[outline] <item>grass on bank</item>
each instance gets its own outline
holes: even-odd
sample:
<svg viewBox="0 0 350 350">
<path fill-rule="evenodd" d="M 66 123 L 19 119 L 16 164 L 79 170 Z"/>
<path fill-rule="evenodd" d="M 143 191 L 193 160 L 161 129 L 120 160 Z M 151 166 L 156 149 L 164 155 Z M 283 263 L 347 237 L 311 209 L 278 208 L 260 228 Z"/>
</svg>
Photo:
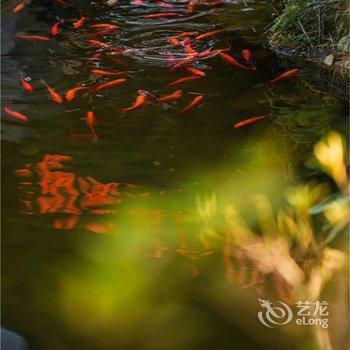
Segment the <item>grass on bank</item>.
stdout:
<svg viewBox="0 0 350 350">
<path fill-rule="evenodd" d="M 304 53 L 310 55 L 328 54 L 336 52 L 350 52 L 349 21 L 349 2 L 346 0 L 284 0 L 282 4 L 282 12 L 269 28 L 270 43 L 276 50 Z"/>
</svg>

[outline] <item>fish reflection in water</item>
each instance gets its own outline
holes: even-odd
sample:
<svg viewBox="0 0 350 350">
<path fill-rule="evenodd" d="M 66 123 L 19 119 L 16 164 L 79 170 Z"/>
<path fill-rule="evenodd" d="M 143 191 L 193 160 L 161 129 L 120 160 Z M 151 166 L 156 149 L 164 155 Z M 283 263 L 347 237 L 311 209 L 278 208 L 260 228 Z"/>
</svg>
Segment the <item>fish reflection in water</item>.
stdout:
<svg viewBox="0 0 350 350">
<path fill-rule="evenodd" d="M 99 234 L 114 234 L 119 233 L 116 223 L 108 215 L 117 213 L 117 208 L 127 200 L 134 200 L 138 205 L 140 200 L 146 200 L 152 193 L 143 191 L 142 185 L 114 182 L 102 183 L 91 177 L 79 177 L 73 172 L 66 171 L 64 162 L 73 161 L 72 157 L 65 155 L 45 155 L 42 160 L 35 165 L 27 164 L 23 168 L 14 171 L 15 177 L 19 179 L 18 188 L 20 192 L 19 202 L 22 204 L 22 214 L 56 215 L 51 224 L 56 229 L 73 229 L 79 225 L 83 226 L 91 232 Z M 199 262 L 211 255 L 219 254 L 222 258 L 223 274 L 227 284 L 237 285 L 243 288 L 254 288 L 257 293 L 264 293 L 269 282 L 273 283 L 275 291 L 281 300 L 288 302 L 290 296 L 288 284 L 276 271 L 269 274 L 263 273 L 254 259 L 242 249 L 236 247 L 229 235 L 225 236 L 219 249 L 213 249 L 217 242 L 209 235 L 201 234 L 193 242 L 193 233 L 185 226 L 189 213 L 181 209 L 168 213 L 164 208 L 160 209 L 148 208 L 143 205 L 129 208 L 126 213 L 131 227 L 129 232 L 136 232 L 138 228 L 144 227 L 146 221 L 152 228 L 149 243 L 140 253 L 145 257 L 159 259 L 174 253 L 183 257 L 190 264 L 189 275 L 194 278 L 200 274 Z M 177 247 L 172 243 L 168 243 L 164 233 L 170 231 L 168 226 L 169 220 L 172 226 L 171 234 L 175 236 L 177 243 Z M 165 197 L 165 190 L 156 193 L 159 199 Z M 107 218 L 99 221 L 99 217 Z"/>
<path fill-rule="evenodd" d="M 112 214 L 116 212 L 115 206 L 122 203 L 119 190 L 122 185 L 118 183 L 102 183 L 91 177 L 82 178 L 77 176 L 75 173 L 61 170 L 64 166 L 63 162 L 71 161 L 72 157 L 64 155 L 45 155 L 43 159 L 37 165 L 27 164 L 24 168 L 14 171 L 14 175 L 20 179 L 18 187 L 21 191 L 21 197 L 19 200 L 23 206 L 23 213 L 30 215 L 34 214 L 36 210 L 41 214 L 53 214 L 62 213 L 66 214 L 65 217 L 54 220 L 52 226 L 58 229 L 72 229 L 77 225 L 83 213 L 94 215 L 99 215 Z M 122 186 L 130 192 L 140 187 L 138 185 L 125 184 Z M 94 225 L 90 223 L 87 228 L 95 227 L 92 231 L 98 231 Z M 34 182 L 37 176 L 37 183 Z M 39 189 L 35 188 L 39 185 Z"/>
</svg>

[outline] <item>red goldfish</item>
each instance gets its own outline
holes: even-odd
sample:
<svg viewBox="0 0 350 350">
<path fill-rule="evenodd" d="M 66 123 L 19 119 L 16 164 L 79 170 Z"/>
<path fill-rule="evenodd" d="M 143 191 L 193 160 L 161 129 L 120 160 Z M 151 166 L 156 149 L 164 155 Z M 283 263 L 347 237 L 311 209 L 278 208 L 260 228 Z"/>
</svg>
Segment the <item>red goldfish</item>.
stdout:
<svg viewBox="0 0 350 350">
<path fill-rule="evenodd" d="M 111 88 L 122 84 L 127 80 L 125 79 L 115 79 L 117 80 L 113 80 L 106 83 L 103 83 L 92 89 L 92 92 L 100 92 L 105 90 L 109 88 Z"/>
<path fill-rule="evenodd" d="M 250 118 L 235 124 L 234 127 L 235 128 L 239 128 L 244 127 L 257 122 L 266 118 L 268 116 L 264 115 L 259 115 L 261 116 L 254 116 Z"/>
<path fill-rule="evenodd" d="M 123 112 L 122 116 L 129 111 L 131 111 L 140 108 L 146 101 L 146 95 L 145 91 L 141 90 L 140 89 L 139 94 L 132 105 L 131 106 L 126 108 L 122 108 L 121 111 Z"/>
<path fill-rule="evenodd" d="M 92 69 L 91 72 L 92 74 L 106 76 L 113 76 L 124 75 L 128 73 L 128 71 L 122 71 L 118 72 L 116 71 L 112 71 L 97 69 Z"/>
<path fill-rule="evenodd" d="M 4 108 L 4 112 L 9 116 L 14 119 L 18 121 L 24 122 L 28 122 L 28 120 L 29 120 L 27 116 L 21 113 L 16 111 L 5 105 Z"/>
<path fill-rule="evenodd" d="M 63 100 L 61 96 L 56 92 L 54 88 L 52 88 L 46 84 L 46 82 L 41 78 L 40 77 L 40 82 L 46 87 L 52 100 L 57 103 L 60 104 L 64 103 L 63 102 Z"/>
<path fill-rule="evenodd" d="M 195 80 L 200 78 L 200 76 L 191 76 L 187 77 L 181 78 L 167 85 L 166 84 L 166 88 L 168 88 L 172 86 L 188 82 Z"/>
<path fill-rule="evenodd" d="M 89 89 L 86 87 L 76 87 L 67 91 L 65 95 L 65 99 L 70 102 L 71 101 L 75 98 L 77 94 L 87 90 Z"/>
<path fill-rule="evenodd" d="M 247 70 L 251 70 L 252 68 L 245 66 L 241 64 L 237 61 L 231 56 L 225 53 L 219 53 L 219 56 L 224 60 L 232 65 L 237 66 L 235 67 L 241 68 Z"/>
<path fill-rule="evenodd" d="M 85 17 L 81 15 L 81 18 L 75 22 L 73 24 L 74 29 L 78 29 L 82 27 L 85 21 Z"/>
<path fill-rule="evenodd" d="M 20 79 L 22 80 L 20 80 L 23 87 L 27 92 L 32 93 L 33 93 L 33 88 L 30 83 L 27 82 L 24 78 L 22 72 L 21 74 L 22 78 Z"/>
<path fill-rule="evenodd" d="M 169 95 L 161 97 L 158 99 L 162 102 L 169 102 L 178 100 L 182 95 L 182 90 L 176 90 L 175 92 Z"/>
<path fill-rule="evenodd" d="M 300 69 L 296 68 L 287 71 L 281 74 L 272 80 L 268 81 L 267 84 L 274 84 L 281 81 L 286 79 L 294 75 L 300 71 Z"/>
<path fill-rule="evenodd" d="M 184 114 L 185 113 L 191 109 L 192 109 L 196 107 L 200 104 L 201 104 L 204 97 L 202 95 L 198 95 L 200 96 L 197 96 L 184 108 L 182 110 L 180 113 L 180 114 Z"/>
<path fill-rule="evenodd" d="M 214 36 L 219 33 L 223 31 L 223 29 L 219 29 L 221 30 L 216 30 L 212 31 L 202 34 L 199 35 L 194 38 L 197 40 L 203 40 L 211 37 Z"/>
</svg>

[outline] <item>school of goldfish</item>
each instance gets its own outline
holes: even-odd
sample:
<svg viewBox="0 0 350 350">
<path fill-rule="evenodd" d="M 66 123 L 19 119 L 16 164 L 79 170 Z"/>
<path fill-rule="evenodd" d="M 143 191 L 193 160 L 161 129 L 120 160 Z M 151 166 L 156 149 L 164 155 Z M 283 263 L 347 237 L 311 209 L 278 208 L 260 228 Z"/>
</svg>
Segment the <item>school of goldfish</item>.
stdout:
<svg viewBox="0 0 350 350">
<path fill-rule="evenodd" d="M 221 27 L 207 32 L 191 31 L 179 31 L 167 39 L 167 44 L 178 51 L 176 55 L 170 50 L 164 59 L 168 70 L 184 72 L 184 76 L 171 82 L 164 86 L 164 92 L 158 96 L 150 91 L 139 90 L 129 106 L 121 106 L 115 112 L 121 117 L 148 104 L 159 104 L 167 110 L 177 110 L 176 115 L 180 117 L 206 102 L 206 98 L 199 93 L 182 107 L 176 107 L 180 100 L 186 96 L 182 90 L 168 91 L 184 84 L 194 84 L 200 79 L 205 79 L 208 72 L 209 66 L 200 61 L 210 59 L 217 58 L 233 68 L 242 70 L 252 75 L 257 69 L 254 60 L 254 56 L 248 48 L 242 48 L 240 57 L 233 57 L 230 53 L 230 47 L 202 50 L 200 44 L 218 36 L 223 36 L 228 32 Z M 50 99 L 57 104 L 66 104 L 82 96 L 89 96 L 102 93 L 106 90 L 120 88 L 128 81 L 129 70 L 107 70 L 100 67 L 103 57 L 122 65 L 126 63 L 119 56 L 126 56 L 132 52 L 140 52 L 138 48 L 127 48 L 113 47 L 107 40 L 109 35 L 120 29 L 120 25 L 113 23 L 91 23 L 79 9 L 79 17 L 73 19 L 69 18 L 65 19 L 59 18 L 51 24 L 50 32 L 37 35 L 16 34 L 16 39 L 49 44 L 53 37 L 59 38 L 65 29 L 76 30 L 84 29 L 88 32 L 87 43 L 96 50 L 88 60 L 87 64 L 92 65 L 91 74 L 95 76 L 109 78 L 108 82 L 97 83 L 90 86 L 75 86 L 64 92 L 57 91 L 41 77 L 37 79 L 46 89 Z M 189 16 L 203 6 L 208 7 L 224 6 L 223 0 L 189 0 L 185 9 L 178 11 L 174 4 L 159 0 L 155 2 L 159 8 L 159 12 L 144 15 L 142 19 L 166 21 L 173 18 Z M 92 107 L 85 115 L 87 129 L 91 140 L 97 141 L 98 137 L 96 129 L 97 119 Z M 5 114 L 11 119 L 19 122 L 26 123 L 30 121 L 29 117 L 11 107 L 9 102 L 4 107 Z M 297 67 L 282 73 L 261 85 L 270 86 L 292 77 L 300 71 Z M 245 127 L 268 118 L 268 114 L 249 117 L 234 124 L 235 129 Z M 30 94 L 35 93 L 35 88 L 31 85 L 32 80 L 21 73 L 19 83 L 26 92 Z M 71 18 L 71 13 L 75 6 L 63 0 L 52 0 L 53 4 L 67 9 L 67 14 Z M 15 16 L 31 4 L 30 0 L 20 0 L 12 11 Z M 144 0 L 135 0 L 130 3 L 134 6 L 148 6 Z M 178 53 L 179 48 L 182 52 L 180 57 Z"/>
</svg>

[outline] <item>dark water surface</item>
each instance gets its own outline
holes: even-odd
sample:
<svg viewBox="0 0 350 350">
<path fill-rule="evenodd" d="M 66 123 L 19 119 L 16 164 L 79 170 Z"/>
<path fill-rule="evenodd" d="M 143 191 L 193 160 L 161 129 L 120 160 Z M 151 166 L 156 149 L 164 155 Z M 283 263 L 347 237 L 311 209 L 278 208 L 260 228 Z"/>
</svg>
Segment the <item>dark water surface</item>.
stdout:
<svg viewBox="0 0 350 350">
<path fill-rule="evenodd" d="M 3 326 L 24 335 L 32 349 L 269 349 L 273 343 L 266 338 L 275 337 L 277 349 L 300 349 L 299 344 L 274 331 L 257 340 L 236 313 L 246 313 L 235 290 L 225 290 L 220 257 L 209 256 L 203 272 L 193 279 L 198 267 L 193 267 L 190 259 L 171 252 L 162 259 L 130 258 L 128 251 L 148 239 L 135 236 L 139 229 L 161 221 L 163 216 L 177 217 L 198 191 L 211 192 L 227 174 L 240 174 L 256 164 L 264 163 L 264 170 L 257 169 L 253 177 L 236 184 L 235 190 L 242 199 L 247 185 L 261 192 L 276 185 L 276 193 L 282 182 L 312 179 L 318 176 L 310 160 L 313 143 L 332 129 L 347 130 L 342 101 L 307 84 L 303 72 L 291 79 L 271 87 L 260 85 L 293 66 L 292 62 L 282 64 L 266 47 L 262 35 L 271 19 L 272 7 L 267 1 L 227 2 L 221 6 L 198 6 L 193 13 L 187 13 L 187 1 L 168 1 L 174 8 L 167 9 L 152 1 L 144 1 L 144 7 L 125 1 L 110 7 L 103 1 L 66 1 L 73 6 L 65 8 L 52 1 L 33 1 L 17 14 L 12 14 L 13 2 L 3 1 L 2 24 L 2 102 L 27 115 L 30 121 L 26 124 L 14 121 L 4 114 L 2 121 L 2 174 L 3 316 Z M 242 62 L 241 49 L 250 49 L 257 70 L 250 72 L 230 66 L 218 57 L 209 57 L 196 62 L 196 68 L 206 70 L 207 76 L 174 88 L 164 89 L 165 85 L 190 73 L 181 69 L 174 71 L 169 69 L 168 53 L 172 53 L 178 61 L 183 59 L 183 50 L 168 43 L 168 38 L 185 31 L 207 32 L 218 28 L 226 31 L 210 39 L 193 44 L 197 51 L 231 47 L 230 54 Z M 111 79 L 91 75 L 90 57 L 99 51 L 103 55 L 94 68 L 129 71 L 126 83 L 98 94 L 79 95 L 74 101 L 57 104 L 50 100 L 40 78 L 62 95 L 69 89 L 82 84 L 89 86 Z M 131 105 L 141 88 L 159 97 L 182 88 L 183 97 L 168 110 L 158 103 L 150 103 L 121 117 L 119 109 Z M 121 28 L 111 34 L 97 38 L 113 47 L 127 50 L 123 55 L 108 56 L 105 51 L 89 45 L 90 23 L 115 23 Z M 16 34 L 47 35 L 57 16 L 65 20 L 61 34 L 47 42 L 33 42 L 17 38 Z M 266 120 L 246 128 L 234 129 L 232 124 L 254 115 L 269 115 Z M 95 111 L 97 142 L 91 141 L 84 117 L 88 111 Z M 202 105 L 179 118 L 178 112 L 197 95 L 205 96 Z M 146 19 L 142 16 L 156 12 L 178 12 L 184 15 L 174 19 Z M 20 72 L 30 78 L 35 91 L 31 95 L 20 87 Z M 80 9 L 87 20 L 81 29 L 75 30 L 71 24 L 80 18 Z M 125 221 L 132 221 L 136 230 L 120 236 L 113 235 L 130 227 Z M 164 256 L 158 239 L 151 239 L 156 248 L 155 257 Z M 126 203 L 132 207 L 134 202 L 138 205 L 127 212 L 119 208 Z M 228 317 L 223 308 L 235 310 Z M 248 321 L 255 322 L 255 315 L 247 315 Z M 219 292 L 212 292 L 216 284 Z"/>
</svg>

